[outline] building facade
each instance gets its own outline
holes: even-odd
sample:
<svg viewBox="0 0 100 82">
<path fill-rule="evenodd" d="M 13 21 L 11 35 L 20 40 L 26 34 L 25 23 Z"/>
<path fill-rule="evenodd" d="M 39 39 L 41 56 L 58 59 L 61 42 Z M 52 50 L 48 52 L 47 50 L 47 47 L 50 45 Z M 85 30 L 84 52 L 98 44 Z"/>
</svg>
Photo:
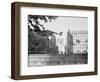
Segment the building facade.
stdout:
<svg viewBox="0 0 100 82">
<path fill-rule="evenodd" d="M 82 30 L 84 31 L 71 31 L 71 33 L 73 37 L 73 53 L 87 53 L 88 51 L 88 31 L 86 30 Z"/>
<path fill-rule="evenodd" d="M 52 49 L 53 53 L 58 54 L 56 53 L 61 54 L 67 54 L 65 55 L 73 53 L 73 37 L 70 32 L 71 31 L 66 31 L 68 32 L 61 32 L 57 34 L 53 34 L 53 35 L 49 37 L 50 42 L 49 40 L 49 45 L 53 50 Z"/>
</svg>

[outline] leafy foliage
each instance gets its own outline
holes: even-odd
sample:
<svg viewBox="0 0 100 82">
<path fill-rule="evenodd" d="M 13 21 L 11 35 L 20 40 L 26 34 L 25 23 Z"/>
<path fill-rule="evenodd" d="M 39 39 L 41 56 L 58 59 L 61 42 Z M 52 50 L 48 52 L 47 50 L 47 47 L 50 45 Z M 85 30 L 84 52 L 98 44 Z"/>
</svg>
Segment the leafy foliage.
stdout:
<svg viewBox="0 0 100 82">
<path fill-rule="evenodd" d="M 28 15 L 28 25 L 29 29 L 31 27 L 29 26 L 30 24 L 33 28 L 35 32 L 40 32 L 41 31 L 40 27 L 42 27 L 42 30 L 46 30 L 45 29 L 44 25 L 43 25 L 39 22 L 42 21 L 46 23 L 48 22 L 52 22 L 52 20 L 54 20 L 58 17 L 56 16 L 49 16 L 35 15 Z"/>
<path fill-rule="evenodd" d="M 28 50 L 31 51 L 33 52 L 31 53 L 36 53 L 37 54 L 42 53 L 47 51 L 45 50 L 47 45 L 46 41 L 47 43 L 47 37 L 43 37 L 42 35 L 42 37 L 38 34 L 36 32 L 28 30 L 30 31 L 28 34 L 28 47 L 29 45 Z"/>
<path fill-rule="evenodd" d="M 29 15 L 28 18 L 28 50 L 30 55 L 30 53 L 33 54 L 43 54 L 47 53 L 47 49 L 50 49 L 48 48 L 47 48 L 49 43 L 48 35 L 49 36 L 50 36 L 55 32 L 53 32 L 49 30 L 45 30 L 44 24 L 43 26 L 40 21 L 42 21 L 46 23 L 48 22 L 52 22 L 51 21 L 56 19 L 58 17 L 52 16 L 43 16 L 33 15 Z M 42 28 L 42 29 L 39 28 L 43 27 Z"/>
</svg>

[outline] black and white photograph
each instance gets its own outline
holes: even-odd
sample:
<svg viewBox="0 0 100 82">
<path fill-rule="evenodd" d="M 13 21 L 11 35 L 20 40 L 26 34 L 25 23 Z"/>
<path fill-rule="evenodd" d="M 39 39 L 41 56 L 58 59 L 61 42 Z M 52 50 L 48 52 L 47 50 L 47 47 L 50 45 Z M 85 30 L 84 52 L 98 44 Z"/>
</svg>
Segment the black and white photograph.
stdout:
<svg viewBox="0 0 100 82">
<path fill-rule="evenodd" d="M 88 64 L 88 17 L 84 17 L 70 16 L 58 16 L 40 15 L 28 15 L 28 20 L 27 18 L 28 24 L 28 67 L 43 66 L 48 66 L 65 65 L 75 65 L 84 64 Z"/>
<path fill-rule="evenodd" d="M 12 47 L 11 54 L 11 74 L 12 78 L 17 80 L 28 79 L 51 78 L 58 77 L 60 77 L 79 76 L 88 75 L 97 75 L 97 58 L 98 60 L 97 51 L 97 34 L 98 30 L 97 25 L 97 7 L 91 6 L 71 5 L 51 4 L 35 3 L 19 2 L 15 2 L 13 3 L 12 4 L 12 13 L 11 11 L 12 16 L 11 21 L 12 19 L 11 32 L 12 41 L 11 43 Z"/>
</svg>

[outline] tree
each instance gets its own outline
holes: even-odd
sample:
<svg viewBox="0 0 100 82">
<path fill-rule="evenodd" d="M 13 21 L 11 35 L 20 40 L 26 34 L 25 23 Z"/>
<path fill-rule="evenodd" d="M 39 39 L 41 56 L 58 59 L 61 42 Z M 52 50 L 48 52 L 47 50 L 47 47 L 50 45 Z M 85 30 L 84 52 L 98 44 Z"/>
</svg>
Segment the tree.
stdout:
<svg viewBox="0 0 100 82">
<path fill-rule="evenodd" d="M 46 35 L 45 37 L 41 36 L 32 30 L 32 32 L 31 30 L 28 34 L 28 50 L 30 55 L 30 53 L 33 54 L 37 54 L 46 53 L 46 51 L 47 41 L 48 43 Z"/>
<path fill-rule="evenodd" d="M 49 30 L 45 30 L 44 24 L 43 26 L 41 23 L 41 21 L 46 22 L 44 23 L 51 22 L 53 20 L 54 20 L 58 17 L 54 16 L 44 16 L 32 15 L 28 15 L 28 48 L 29 54 L 43 54 L 47 53 L 47 45 L 49 44 L 48 37 L 49 36 L 53 34 L 55 32 L 53 32 Z M 39 28 L 43 27 L 42 28 L 42 29 Z"/>
<path fill-rule="evenodd" d="M 42 30 L 40 28 L 41 26 L 43 31 L 45 29 L 44 25 L 41 24 L 41 21 L 46 22 L 44 23 L 51 22 L 53 20 L 54 20 L 58 17 L 56 16 L 49 16 L 35 15 L 28 15 L 28 26 L 30 30 L 30 26 L 32 26 L 35 32 L 40 32 Z"/>
</svg>

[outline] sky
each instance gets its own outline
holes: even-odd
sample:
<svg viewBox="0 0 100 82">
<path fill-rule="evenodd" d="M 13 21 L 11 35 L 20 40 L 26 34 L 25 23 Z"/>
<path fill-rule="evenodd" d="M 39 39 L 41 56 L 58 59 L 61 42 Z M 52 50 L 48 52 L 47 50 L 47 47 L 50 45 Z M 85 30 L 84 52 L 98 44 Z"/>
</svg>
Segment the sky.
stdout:
<svg viewBox="0 0 100 82">
<path fill-rule="evenodd" d="M 81 31 L 79 30 L 88 30 L 88 18 L 86 17 L 69 17 L 65 16 L 67 17 L 59 17 L 54 20 L 51 21 L 53 22 L 48 22 L 43 24 L 46 29 L 51 30 L 58 33 L 61 32 L 67 32 L 69 28 L 70 32 L 71 31 L 75 30 L 73 31 L 77 30 Z"/>
</svg>

